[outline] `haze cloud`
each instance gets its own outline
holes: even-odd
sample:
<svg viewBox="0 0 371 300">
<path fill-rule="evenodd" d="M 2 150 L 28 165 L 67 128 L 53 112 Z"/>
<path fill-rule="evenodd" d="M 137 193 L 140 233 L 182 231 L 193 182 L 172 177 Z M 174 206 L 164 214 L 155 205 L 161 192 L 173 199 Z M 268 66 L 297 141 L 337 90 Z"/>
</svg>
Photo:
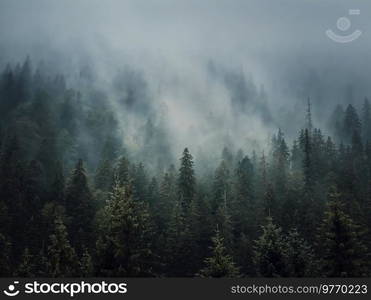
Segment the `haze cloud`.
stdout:
<svg viewBox="0 0 371 300">
<path fill-rule="evenodd" d="M 3 65 L 9 61 L 15 63 L 29 55 L 34 62 L 44 61 L 46 65 L 66 74 L 69 85 L 81 88 L 81 70 L 89 66 L 88 76 L 93 76 L 94 88 L 106 95 L 106 101 L 115 108 L 125 142 L 133 151 L 147 142 L 140 135 L 140 129 L 149 121 L 162 128 L 175 157 L 186 146 L 190 146 L 194 153 L 211 147 L 229 145 L 236 150 L 241 147 L 248 151 L 259 149 L 279 126 L 290 136 L 294 135 L 292 123 L 304 123 L 305 102 L 308 97 L 312 98 L 315 120 L 328 116 L 336 103 L 360 102 L 364 97 L 371 95 L 369 84 L 370 56 L 370 1 L 357 1 L 283 0 L 279 1 L 253 0 L 174 1 L 166 0 L 99 1 L 95 0 L 63 1 L 2 1 L 0 3 L 0 61 Z M 328 39 L 324 33 L 327 28 L 336 29 L 336 20 L 351 8 L 361 9 L 361 16 L 352 16 L 352 29 L 363 30 L 362 38 L 349 44 L 337 44 Z M 138 100 L 130 104 L 130 96 Z M 130 116 L 124 112 L 130 108 Z"/>
</svg>

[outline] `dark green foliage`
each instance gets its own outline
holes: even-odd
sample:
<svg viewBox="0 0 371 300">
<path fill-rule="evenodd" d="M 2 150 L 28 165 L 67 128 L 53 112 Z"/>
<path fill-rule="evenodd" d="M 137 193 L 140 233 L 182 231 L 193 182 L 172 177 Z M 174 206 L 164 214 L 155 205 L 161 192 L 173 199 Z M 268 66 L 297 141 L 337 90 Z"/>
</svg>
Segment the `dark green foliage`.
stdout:
<svg viewBox="0 0 371 300">
<path fill-rule="evenodd" d="M 194 162 L 193 163 L 193 158 L 188 149 L 189 148 L 185 148 L 183 152 L 182 158 L 180 159 L 181 163 L 179 171 L 178 184 L 178 196 L 183 210 L 187 210 L 190 206 L 192 200 L 195 194 L 195 178 L 193 166 Z"/>
<path fill-rule="evenodd" d="M 0 232 L 0 276 L 5 277 L 9 277 L 11 274 L 11 266 L 10 261 L 11 255 L 10 251 L 11 249 L 11 245 L 7 238 L 2 234 Z"/>
<path fill-rule="evenodd" d="M 286 260 L 285 243 L 282 232 L 282 229 L 273 224 L 273 221 L 271 217 L 266 218 L 266 224 L 262 228 L 262 235 L 255 241 L 254 262 L 256 266 L 258 275 L 264 277 L 279 277 L 288 275 Z"/>
<path fill-rule="evenodd" d="M 23 254 L 21 259 L 21 263 L 18 268 L 16 272 L 16 275 L 20 277 L 33 277 L 35 276 L 34 272 L 35 272 L 34 258 L 32 254 L 31 255 L 28 248 L 26 248 Z"/>
<path fill-rule="evenodd" d="M 318 271 L 319 266 L 315 256 L 314 251 L 311 247 L 299 234 L 296 230 L 291 230 L 288 234 L 285 239 L 286 256 L 287 260 L 288 270 L 288 275 L 292 277 L 314 277 L 318 275 Z"/>
<path fill-rule="evenodd" d="M 118 180 L 121 185 L 125 185 L 129 183 L 130 179 L 129 171 L 130 167 L 129 162 L 125 156 L 121 156 L 123 157 L 120 157 L 118 164 L 115 171 L 115 179 Z"/>
<path fill-rule="evenodd" d="M 90 246 L 94 245 L 93 221 L 95 214 L 92 195 L 88 184 L 86 172 L 82 160 L 79 160 L 72 174 L 66 190 L 66 212 L 69 217 L 68 224 L 69 233 L 71 238 L 71 243 L 80 254 L 83 246 Z"/>
<path fill-rule="evenodd" d="M 0 75 L 0 276 L 60 277 L 75 276 L 194 276 L 197 272 L 206 277 L 256 276 L 370 276 L 371 222 L 371 111 L 369 100 L 365 99 L 359 116 L 355 100 L 345 109 L 339 105 L 327 122 L 313 115 L 309 99 L 302 128 L 296 128 L 298 135 L 285 137 L 281 129 L 273 136 L 271 144 L 245 144 L 248 140 L 237 141 L 245 149 L 234 149 L 235 143 L 231 138 L 221 152 L 214 143 L 196 152 L 196 164 L 188 148 L 184 149 L 179 163 L 174 164 L 172 149 L 179 145 L 171 144 L 164 120 L 166 114 L 159 116 L 156 109 L 143 116 L 142 108 L 150 104 L 144 80 L 139 77 L 140 86 L 135 85 L 137 74 L 127 74 L 114 83 L 115 94 L 109 94 L 89 82 L 96 79 L 91 69 L 85 66 L 80 74 L 79 91 L 69 87 L 63 75 L 53 73 L 42 63 L 34 70 L 30 58 L 15 66 L 8 65 Z M 115 96 L 123 97 L 117 107 L 122 114 L 120 120 L 110 104 Z M 313 119 L 324 125 L 323 130 L 314 126 Z M 211 241 L 216 225 L 219 230 Z M 138 122 L 133 122 L 130 114 L 134 114 Z"/>
<path fill-rule="evenodd" d="M 189 258 L 193 257 L 194 243 L 192 236 L 189 212 L 187 216 L 185 215 L 182 207 L 179 201 L 177 201 L 174 207 L 168 229 L 167 240 L 167 253 L 165 257 L 168 264 L 168 273 L 170 276 L 181 277 L 189 277 L 194 275 L 197 270 L 194 269 L 194 265 L 190 264 Z"/>
<path fill-rule="evenodd" d="M 92 258 L 87 249 L 85 249 L 82 256 L 80 260 L 80 267 L 79 276 L 84 277 L 92 277 L 94 274 L 94 267 L 93 263 Z"/>
<path fill-rule="evenodd" d="M 210 277 L 219 278 L 226 277 L 235 278 L 239 276 L 239 270 L 236 266 L 231 256 L 227 254 L 226 249 L 223 243 L 223 238 L 218 229 L 215 235 L 212 239 L 213 244 L 212 248 L 212 256 L 205 259 L 204 264 L 205 262 L 205 267 L 198 272 L 201 277 Z"/>
<path fill-rule="evenodd" d="M 362 241 L 361 230 L 348 215 L 344 213 L 340 200 L 340 194 L 335 190 L 330 193 L 328 207 L 322 224 L 320 230 L 320 244 L 319 244 L 322 261 L 322 274 L 331 277 L 356 277 L 367 276 L 369 271 L 369 265 L 366 247 Z"/>
<path fill-rule="evenodd" d="M 366 98 L 365 98 L 362 109 L 362 128 L 363 138 L 363 142 L 366 143 L 371 140 L 371 108 L 369 100 Z"/>
<path fill-rule="evenodd" d="M 234 194 L 234 198 L 232 204 L 231 212 L 234 230 L 236 236 L 243 233 L 251 235 L 251 232 L 254 231 L 252 227 L 256 224 L 256 217 L 254 213 L 255 207 L 256 205 L 254 197 L 255 193 L 254 186 L 254 171 L 253 166 L 249 159 L 246 155 L 238 164 L 235 173 Z"/>
<path fill-rule="evenodd" d="M 114 177 L 113 174 L 113 167 L 111 161 L 107 160 L 105 160 L 100 163 L 96 172 L 95 179 L 95 186 L 96 188 L 104 191 L 109 191 L 112 186 Z"/>
<path fill-rule="evenodd" d="M 47 248 L 48 270 L 48 275 L 51 277 L 72 277 L 77 275 L 78 262 L 76 254 L 74 248 L 71 247 L 68 237 L 67 231 L 65 226 L 61 218 L 57 217 L 55 220 L 54 228 L 54 232 L 50 235 L 49 239 L 49 243 Z"/>
<path fill-rule="evenodd" d="M 129 186 L 121 186 L 117 181 L 107 203 L 103 210 L 100 225 L 100 235 L 97 244 L 97 248 L 100 259 L 99 264 L 100 275 L 109 276 L 149 276 L 152 272 L 152 267 L 151 234 L 152 234 L 147 205 L 140 201 L 134 200 Z"/>
</svg>

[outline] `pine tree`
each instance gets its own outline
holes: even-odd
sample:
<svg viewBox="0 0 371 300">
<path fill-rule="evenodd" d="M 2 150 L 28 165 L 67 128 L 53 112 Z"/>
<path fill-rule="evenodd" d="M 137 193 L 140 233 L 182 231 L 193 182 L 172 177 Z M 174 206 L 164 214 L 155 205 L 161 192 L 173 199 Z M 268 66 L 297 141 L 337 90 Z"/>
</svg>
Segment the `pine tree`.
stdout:
<svg viewBox="0 0 371 300">
<path fill-rule="evenodd" d="M 322 258 L 322 274 L 331 277 L 360 277 L 368 275 L 367 270 L 368 265 L 367 249 L 363 243 L 360 229 L 349 216 L 344 213 L 339 199 L 340 195 L 334 188 L 329 195 L 329 201 L 327 210 L 324 219 L 320 228 L 319 241 L 319 247 Z"/>
<path fill-rule="evenodd" d="M 129 183 L 130 179 L 129 172 L 130 166 L 129 162 L 125 156 L 121 156 L 118 162 L 117 166 L 115 170 L 115 180 L 118 180 L 121 185 L 125 185 Z"/>
<path fill-rule="evenodd" d="M 303 148 L 304 156 L 303 164 L 304 176 L 304 184 L 305 194 L 306 192 L 310 198 L 312 195 L 314 184 L 313 164 L 312 161 L 312 143 L 310 138 L 310 134 L 308 130 L 309 129 L 305 129 L 304 138 L 304 150 Z"/>
<path fill-rule="evenodd" d="M 215 172 L 213 187 L 214 196 L 212 204 L 212 210 L 214 214 L 215 214 L 218 209 L 221 205 L 226 205 L 226 203 L 228 203 L 231 196 L 231 183 L 230 172 L 225 161 L 223 160 L 218 167 Z"/>
<path fill-rule="evenodd" d="M 80 159 L 72 173 L 71 177 L 66 190 L 66 213 L 69 220 L 68 227 L 72 245 L 76 248 L 79 255 L 82 251 L 82 247 L 87 246 L 91 246 L 94 244 L 93 237 L 94 239 L 93 228 L 93 220 L 95 215 L 95 211 L 93 203 L 93 198 L 88 185 L 86 172 L 81 159 Z"/>
<path fill-rule="evenodd" d="M 55 174 L 54 179 L 51 186 L 49 199 L 58 205 L 64 206 L 66 205 L 65 200 L 65 179 L 63 170 L 61 162 L 57 162 L 57 165 Z"/>
<path fill-rule="evenodd" d="M 367 141 L 371 141 L 371 106 L 369 101 L 366 97 L 363 104 L 362 113 L 362 127 L 363 139 L 363 143 L 366 143 Z"/>
<path fill-rule="evenodd" d="M 303 153 L 300 148 L 297 140 L 294 140 L 293 145 L 291 152 L 291 170 L 294 172 L 300 172 L 302 169 Z"/>
<path fill-rule="evenodd" d="M 106 159 L 102 161 L 101 161 L 96 171 L 95 178 L 95 187 L 103 191 L 109 191 L 112 186 L 113 182 L 113 168 L 112 163 L 110 160 Z"/>
<path fill-rule="evenodd" d="M 337 105 L 329 120 L 329 126 L 332 130 L 333 134 L 334 132 L 335 141 L 339 142 L 344 140 L 344 137 L 343 126 L 345 114 L 344 109 L 341 105 Z"/>
<path fill-rule="evenodd" d="M 85 249 L 82 256 L 80 260 L 80 267 L 79 276 L 84 277 L 92 277 L 94 274 L 94 267 L 93 263 L 92 258 L 87 249 Z"/>
<path fill-rule="evenodd" d="M 184 148 L 183 155 L 181 159 L 181 165 L 179 170 L 178 185 L 178 193 L 181 205 L 183 210 L 186 211 L 189 209 L 192 200 L 195 194 L 195 183 L 196 183 L 193 166 L 194 162 L 193 163 L 193 158 L 188 149 L 189 148 Z"/>
<path fill-rule="evenodd" d="M 188 221 L 190 230 L 190 237 L 192 241 L 190 245 L 192 248 L 191 250 L 192 254 L 189 258 L 190 263 L 192 262 L 192 273 L 196 272 L 201 267 L 199 266 L 203 263 L 203 259 L 209 254 L 210 238 L 213 233 L 213 228 L 211 215 L 211 211 L 207 196 L 202 190 L 198 190 L 196 195 L 191 204 L 190 212 L 190 216 Z"/>
<path fill-rule="evenodd" d="M 26 164 L 22 158 L 18 138 L 17 136 L 11 136 L 5 142 L 0 157 L 0 198 L 3 203 L 0 208 L 7 214 L 5 226 L 2 228 L 2 232 L 7 238 L 12 245 L 12 258 L 18 260 L 21 256 L 25 246 L 27 246 L 22 242 L 26 240 L 26 224 L 25 220 L 29 220 L 28 212 L 26 208 L 25 197 L 25 192 Z"/>
<path fill-rule="evenodd" d="M 236 172 L 235 176 L 234 193 L 234 199 L 232 203 L 232 207 L 231 212 L 233 221 L 233 225 L 235 232 L 236 236 L 238 236 L 242 233 L 248 234 L 249 233 L 251 234 L 252 227 L 256 224 L 255 205 L 255 201 L 254 197 L 255 193 L 254 188 L 254 171 L 253 166 L 249 158 L 246 155 L 239 163 Z"/>
<path fill-rule="evenodd" d="M 254 263 L 253 258 L 254 260 L 254 254 L 253 241 L 250 237 L 243 233 L 242 233 L 239 238 L 235 242 L 235 248 L 234 255 L 236 262 L 240 267 L 241 273 L 245 274 L 245 275 L 250 277 L 254 277 L 256 276 L 256 272 Z"/>
<path fill-rule="evenodd" d="M 288 147 L 285 140 L 283 132 L 279 128 L 278 134 L 273 138 L 272 143 L 272 158 L 271 171 L 270 169 L 273 184 L 275 189 L 277 198 L 282 199 L 286 196 L 287 188 L 288 171 L 289 161 L 288 162 L 289 156 L 289 152 Z"/>
<path fill-rule="evenodd" d="M 77 257 L 74 248 L 70 245 L 66 228 L 60 216 L 55 219 L 54 229 L 54 233 L 49 237 L 49 244 L 47 250 L 48 255 L 49 267 L 48 272 L 50 277 L 71 277 L 76 276 L 77 270 Z"/>
<path fill-rule="evenodd" d="M 148 202 L 151 208 L 153 208 L 159 201 L 159 188 L 158 183 L 156 177 L 153 177 L 150 182 L 148 188 Z"/>
<path fill-rule="evenodd" d="M 176 201 L 168 228 L 167 239 L 167 257 L 166 261 L 168 262 L 167 275 L 174 277 L 191 277 L 195 272 L 193 262 L 189 262 L 189 257 L 193 257 L 194 246 L 192 242 L 192 234 L 190 226 L 190 212 L 185 216 L 182 205 L 181 205 L 180 201 Z"/>
<path fill-rule="evenodd" d="M 267 171 L 268 173 L 268 167 L 266 157 L 263 151 L 259 163 L 257 178 L 257 183 L 256 192 L 259 203 L 260 201 L 260 206 L 263 201 L 264 196 L 267 188 L 268 182 L 268 176 Z"/>
<path fill-rule="evenodd" d="M 273 186 L 270 184 L 268 184 L 267 189 L 264 196 L 264 204 L 263 202 L 264 209 L 264 213 L 266 217 L 269 216 L 276 215 L 278 208 L 276 201 L 275 192 L 274 194 Z"/>
<path fill-rule="evenodd" d="M 224 278 L 222 277 L 234 278 L 239 277 L 239 270 L 236 266 L 231 256 L 227 254 L 227 252 L 223 242 L 225 241 L 217 228 L 215 236 L 212 239 L 213 245 L 211 248 L 212 252 L 212 256 L 205 259 L 204 264 L 205 262 L 205 267 L 198 272 L 201 277 L 205 277 Z"/>
<path fill-rule="evenodd" d="M 32 72 L 31 61 L 29 56 L 28 55 L 22 66 L 18 75 L 16 83 L 16 89 L 17 97 L 18 101 L 22 102 L 29 101 L 30 99 L 31 94 Z"/>
<path fill-rule="evenodd" d="M 22 277 L 33 277 L 35 276 L 34 272 L 35 268 L 33 255 L 30 253 L 28 248 L 26 248 L 23 254 L 21 259 L 21 263 L 18 267 L 17 271 L 16 272 L 17 276 Z"/>
<path fill-rule="evenodd" d="M 103 210 L 103 214 L 100 226 L 100 235 L 97 244 L 98 251 L 100 259 L 100 266 L 99 273 L 106 276 L 150 276 L 152 272 L 151 267 L 152 252 L 151 249 L 152 229 L 150 225 L 147 205 L 142 202 L 133 199 L 132 193 L 129 186 L 121 186 L 117 181 L 114 186 L 109 200 Z"/>
<path fill-rule="evenodd" d="M 137 201 L 141 201 L 147 203 L 148 203 L 148 180 L 146 171 L 143 164 L 141 163 L 140 163 L 132 169 L 132 179 L 133 199 Z"/>
<path fill-rule="evenodd" d="M 311 247 L 299 234 L 296 229 L 290 231 L 286 237 L 285 242 L 285 250 L 287 257 L 288 272 L 289 276 L 294 277 L 315 277 L 318 273 L 318 264 L 315 257 L 314 251 Z"/>
<path fill-rule="evenodd" d="M 8 113 L 12 111 L 18 104 L 16 85 L 16 81 L 14 72 L 9 64 L 5 68 L 1 76 L 0 87 L 0 114 L 4 120 L 8 117 Z"/>
<path fill-rule="evenodd" d="M 175 205 L 176 199 L 176 194 L 175 179 L 173 174 L 166 172 L 162 180 L 159 190 L 159 200 L 157 204 L 154 209 L 155 217 L 159 232 L 161 233 L 165 233 L 167 227 L 168 227 L 171 217 Z"/>
<path fill-rule="evenodd" d="M 229 206 L 226 202 L 219 206 L 219 207 L 216 213 L 215 218 L 215 226 L 218 226 L 220 233 L 225 241 L 225 245 L 229 251 L 230 250 L 233 249 L 234 241 L 234 232 L 233 223 L 230 210 L 231 210 L 230 205 Z M 238 239 L 241 232 L 235 232 L 236 239 L 237 237 Z"/>
<path fill-rule="evenodd" d="M 9 277 L 12 275 L 11 272 L 11 244 L 8 240 L 4 235 L 0 233 L 0 276 L 3 277 Z"/>
<path fill-rule="evenodd" d="M 255 241 L 254 262 L 256 266 L 258 275 L 265 277 L 280 277 L 288 275 L 287 264 L 287 256 L 285 252 L 285 245 L 282 233 L 282 229 L 273 224 L 273 221 L 271 217 L 266 218 L 266 224 L 262 228 L 263 232 L 261 236 Z"/>
<path fill-rule="evenodd" d="M 311 107 L 311 103 L 310 98 L 308 98 L 307 103 L 306 120 L 306 128 L 311 134 L 313 127 L 312 118 Z"/>
<path fill-rule="evenodd" d="M 343 129 L 345 141 L 347 143 L 351 143 L 352 137 L 354 133 L 355 132 L 359 134 L 360 134 L 361 130 L 361 122 L 359 118 L 358 114 L 355 108 L 350 104 L 349 104 L 345 112 L 344 122 L 343 125 Z"/>
</svg>

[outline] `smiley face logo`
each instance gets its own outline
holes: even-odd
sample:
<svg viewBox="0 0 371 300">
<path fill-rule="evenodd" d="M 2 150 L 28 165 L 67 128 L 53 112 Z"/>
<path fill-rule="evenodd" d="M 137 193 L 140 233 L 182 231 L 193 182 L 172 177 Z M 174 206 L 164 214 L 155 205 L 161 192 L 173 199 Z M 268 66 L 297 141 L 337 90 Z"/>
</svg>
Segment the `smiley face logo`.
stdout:
<svg viewBox="0 0 371 300">
<path fill-rule="evenodd" d="M 356 30 L 352 33 L 347 35 L 341 35 L 337 34 L 332 30 L 330 29 L 326 31 L 326 35 L 332 40 L 338 43 L 348 43 L 353 41 L 357 39 L 361 36 L 362 32 L 360 30 Z M 342 32 L 349 30 L 351 26 L 351 22 L 349 18 L 347 17 L 340 17 L 337 21 L 336 26 L 337 24 L 337 29 Z M 349 15 L 360 15 L 360 10 L 358 9 L 350 9 L 349 11 Z"/>
<path fill-rule="evenodd" d="M 15 289 L 17 288 L 14 286 L 20 282 L 18 281 L 14 281 L 14 283 L 9 285 L 7 290 L 5 290 L 3 291 L 5 295 L 12 297 L 13 297 L 19 294 L 20 291 Z"/>
</svg>

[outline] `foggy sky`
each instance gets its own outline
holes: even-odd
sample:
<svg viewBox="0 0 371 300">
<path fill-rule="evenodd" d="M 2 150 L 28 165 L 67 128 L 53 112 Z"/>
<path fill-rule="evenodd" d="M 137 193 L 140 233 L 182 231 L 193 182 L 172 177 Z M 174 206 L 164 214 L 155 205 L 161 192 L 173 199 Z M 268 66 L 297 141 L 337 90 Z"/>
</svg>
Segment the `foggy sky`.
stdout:
<svg viewBox="0 0 371 300">
<path fill-rule="evenodd" d="M 358 106 L 365 96 L 371 97 L 370 79 L 371 59 L 371 2 L 364 0 L 233 0 L 126 0 L 121 1 L 105 0 L 32 0 L 0 0 L 0 63 L 17 62 L 30 55 L 33 61 L 53 62 L 68 77 L 70 85 L 74 85 L 74 75 L 80 67 L 90 64 L 97 75 L 97 85 L 109 95 L 110 103 L 115 106 L 120 97 L 114 90 L 113 82 L 118 73 L 125 69 L 133 70 L 146 83 L 145 96 L 160 120 L 161 112 L 166 111 L 166 126 L 172 137 L 174 152 L 188 145 L 196 152 L 210 144 L 221 146 L 229 141 L 239 147 L 254 148 L 258 144 L 265 141 L 279 126 L 290 136 L 294 135 L 304 120 L 306 98 L 310 97 L 313 103 L 314 118 L 318 125 L 324 125 L 327 117 L 336 104 L 353 102 Z M 348 33 L 356 29 L 362 30 L 363 34 L 358 40 L 348 44 L 338 44 L 328 39 L 324 33 L 329 28 L 338 33 L 335 23 L 340 16 L 348 16 L 348 9 L 361 9 L 361 16 L 350 16 L 352 26 Z M 251 107 L 236 114 L 230 100 L 241 94 L 241 84 L 234 83 L 242 78 L 246 83 Z M 147 116 L 134 116 L 129 120 L 123 116 L 124 112 L 117 111 L 118 116 L 129 131 L 135 131 Z M 350 88 L 353 92 L 352 100 L 346 97 Z M 251 92 L 252 86 L 256 86 L 256 92 Z"/>
</svg>

